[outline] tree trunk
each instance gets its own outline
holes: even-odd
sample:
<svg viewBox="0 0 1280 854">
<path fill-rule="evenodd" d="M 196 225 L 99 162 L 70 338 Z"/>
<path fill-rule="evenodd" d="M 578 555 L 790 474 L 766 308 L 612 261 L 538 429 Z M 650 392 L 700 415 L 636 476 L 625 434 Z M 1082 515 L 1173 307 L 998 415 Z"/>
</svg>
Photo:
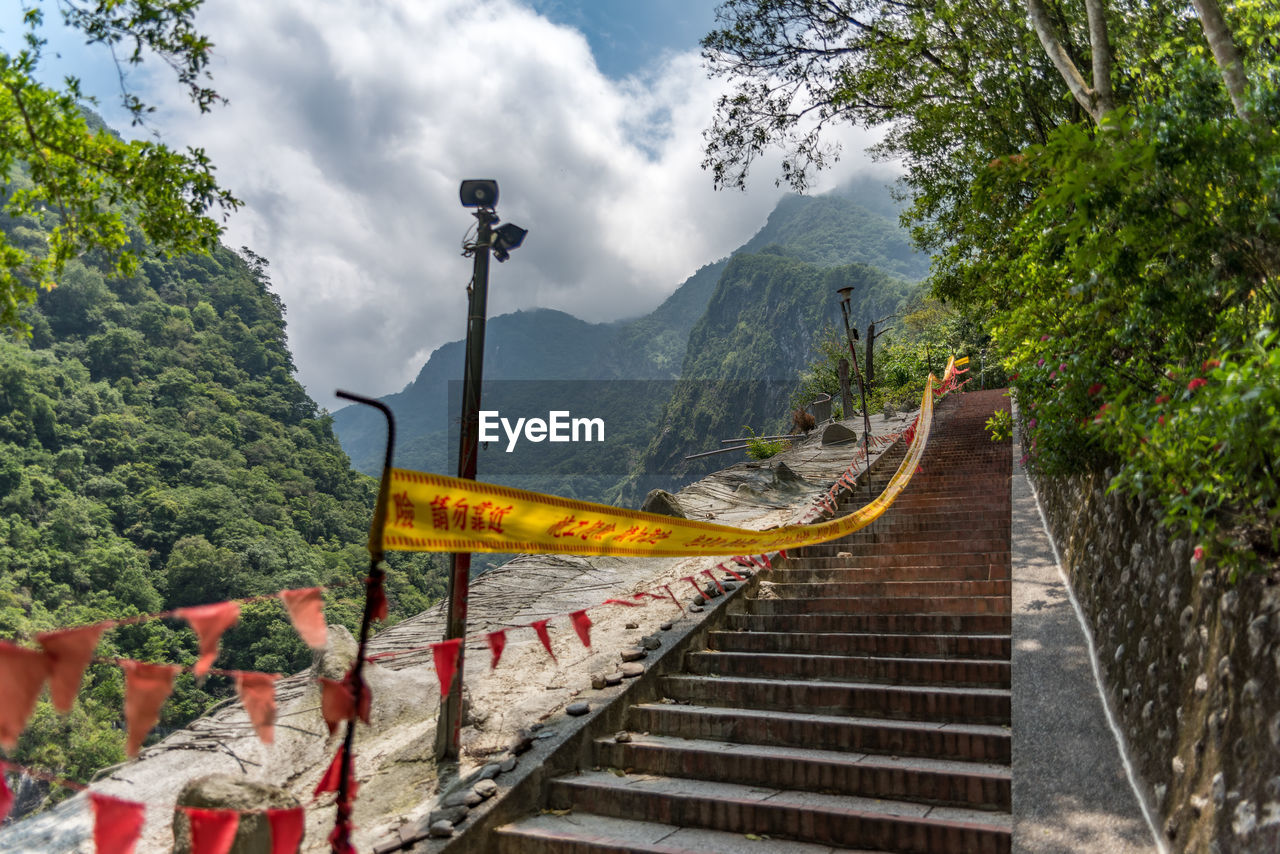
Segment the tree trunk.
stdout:
<svg viewBox="0 0 1280 854">
<path fill-rule="evenodd" d="M 865 380 L 868 393 L 872 391 L 875 383 L 874 364 L 874 355 L 873 350 L 876 333 L 875 323 L 871 322 L 868 326 L 866 336 L 865 363 Z"/>
<path fill-rule="evenodd" d="M 1066 83 L 1074 98 L 1097 123 L 1105 112 L 1099 105 L 1099 93 L 1089 87 L 1055 33 L 1047 10 L 1041 0 L 1026 0 L 1026 5 L 1031 23 L 1047 55 Z M 1094 17 L 1093 7 L 1096 3 L 1100 8 L 1101 0 L 1089 0 L 1091 25 Z M 1110 57 L 1109 48 L 1104 48 L 1108 73 Z M 1095 57 L 1095 70 L 1099 63 L 1096 47 L 1093 52 Z M 1105 36 L 1105 22 L 1102 22 L 1102 31 Z M 1110 94 L 1109 79 L 1105 87 Z"/>
<path fill-rule="evenodd" d="M 1111 83 L 1112 49 L 1109 41 L 1103 0 L 1086 0 L 1091 52 L 1093 85 L 1096 98 L 1096 106 L 1099 116 L 1111 111 L 1115 106 Z"/>
<path fill-rule="evenodd" d="M 1245 99 L 1248 84 L 1241 57 L 1234 43 L 1217 0 L 1191 0 L 1200 19 L 1205 36 L 1214 56 L 1237 116 L 1248 123 L 1254 119 L 1246 106 Z"/>
<path fill-rule="evenodd" d="M 842 414 L 844 419 L 854 418 L 855 408 L 850 381 L 850 368 L 848 359 L 841 358 L 838 363 L 838 372 L 842 401 Z"/>
</svg>

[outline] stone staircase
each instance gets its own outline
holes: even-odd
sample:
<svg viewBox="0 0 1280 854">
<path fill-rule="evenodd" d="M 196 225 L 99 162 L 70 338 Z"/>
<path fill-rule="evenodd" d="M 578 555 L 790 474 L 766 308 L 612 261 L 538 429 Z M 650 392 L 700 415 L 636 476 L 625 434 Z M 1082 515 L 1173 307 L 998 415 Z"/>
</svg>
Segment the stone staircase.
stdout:
<svg viewBox="0 0 1280 854">
<path fill-rule="evenodd" d="M 1010 448 L 987 438 L 983 421 L 1008 400 L 998 391 L 955 395 L 940 408 L 921 471 L 882 519 L 846 539 L 804 549 L 770 574 L 741 613 L 731 613 L 702 649 L 686 654 L 683 672 L 661 678 L 662 701 L 632 705 L 627 711 L 628 737 L 595 740 L 592 766 L 550 782 L 544 812 L 498 829 L 494 846 L 502 854 L 594 854 L 600 852 L 812 854 L 835 851 L 937 853 L 1010 851 Z M 873 471 L 872 491 L 878 493 L 902 457 L 898 448 Z M 867 501 L 865 487 L 844 511 Z"/>
</svg>

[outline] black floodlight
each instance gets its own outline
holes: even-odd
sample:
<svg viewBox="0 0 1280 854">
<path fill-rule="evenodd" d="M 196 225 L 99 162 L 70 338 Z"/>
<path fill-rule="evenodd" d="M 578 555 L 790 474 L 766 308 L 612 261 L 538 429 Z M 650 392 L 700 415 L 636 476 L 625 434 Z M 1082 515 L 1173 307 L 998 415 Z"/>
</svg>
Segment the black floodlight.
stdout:
<svg viewBox="0 0 1280 854">
<path fill-rule="evenodd" d="M 500 262 L 507 260 L 509 256 L 509 252 L 519 247 L 527 234 L 527 230 L 511 223 L 505 223 L 494 230 L 493 247 L 494 257 Z"/>
<path fill-rule="evenodd" d="M 492 208 L 497 204 L 499 192 L 497 181 L 490 179 L 471 179 L 461 181 L 460 194 L 460 199 L 462 206 L 467 207 Z"/>
</svg>

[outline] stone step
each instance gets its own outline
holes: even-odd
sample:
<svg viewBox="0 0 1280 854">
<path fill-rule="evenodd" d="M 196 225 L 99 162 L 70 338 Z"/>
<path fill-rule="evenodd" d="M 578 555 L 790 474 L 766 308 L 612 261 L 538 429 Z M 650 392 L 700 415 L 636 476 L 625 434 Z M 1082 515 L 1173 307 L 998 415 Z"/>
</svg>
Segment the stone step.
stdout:
<svg viewBox="0 0 1280 854">
<path fill-rule="evenodd" d="M 689 739 L 650 734 L 628 734 L 629 741 L 621 743 L 610 737 L 595 742 L 595 758 L 598 765 L 641 774 L 689 778 L 835 794 L 888 799 L 989 810 L 1009 810 L 1011 768 L 993 764 L 879 756 L 802 747 L 733 744 L 723 741 Z"/>
<path fill-rule="evenodd" d="M 848 559 L 828 558 L 810 558 L 788 561 L 786 566 L 776 567 L 766 578 L 775 583 L 806 583 L 829 582 L 844 583 L 870 581 L 966 581 L 1003 580 L 1009 578 L 1008 572 L 990 565 L 932 566 L 927 565 L 888 567 L 872 567 L 850 566 Z"/>
<path fill-rule="evenodd" d="M 562 815 L 547 812 L 504 826 L 496 831 L 496 854 L 725 854 L 730 851 L 748 854 L 832 854 L 833 846 L 776 839 L 748 840 L 742 833 L 730 833 L 702 828 L 681 828 L 674 825 L 574 812 Z M 839 849 L 857 854 L 887 854 L 867 849 Z"/>
<path fill-rule="evenodd" d="M 775 653 L 802 653 L 826 655 L 873 655 L 930 658 L 986 659 L 1010 660 L 1011 637 L 998 635 L 851 633 L 815 632 L 715 631 L 709 634 L 709 648 L 726 652 Z"/>
<path fill-rule="evenodd" d="M 986 596 L 1008 596 L 1011 591 L 1011 580 L 879 580 L 802 582 L 783 577 L 770 577 L 772 594 L 788 599 L 833 600 L 875 597 L 931 597 L 936 598 Z"/>
<path fill-rule="evenodd" d="M 554 779 L 550 785 L 550 807 L 727 832 L 785 838 L 810 843 L 881 849 L 906 854 L 950 854 L 957 851 L 978 854 L 1005 854 L 1011 849 L 1011 822 L 1006 814 L 952 807 L 934 807 L 906 802 L 859 798 L 689 779 L 633 775 L 618 776 L 604 770 Z"/>
<path fill-rule="evenodd" d="M 1010 662 L 994 660 L 880 657 L 821 654 L 801 654 L 704 651 L 686 655 L 686 672 L 696 675 L 734 677 L 807 679 L 838 682 L 865 682 L 907 685 L 1008 687 L 1010 683 Z"/>
<path fill-rule="evenodd" d="M 700 704 L 654 703 L 635 705 L 628 710 L 627 724 L 631 730 L 689 738 L 719 740 L 743 744 L 806 747 L 895 756 L 933 757 L 942 760 L 972 761 L 1007 765 L 1010 761 L 1010 731 L 1006 725 L 941 723 L 854 716 L 739 708 Z"/>
<path fill-rule="evenodd" d="M 946 555 L 986 552 L 1008 552 L 1010 548 L 1010 537 L 988 537 L 966 536 L 964 532 L 953 532 L 949 538 L 933 540 L 913 537 L 896 538 L 890 541 L 885 541 L 834 543 L 838 550 L 852 555 L 855 560 L 867 556 L 900 555 Z"/>
<path fill-rule="evenodd" d="M 1007 614 L 832 614 L 759 613 L 733 614 L 727 616 L 727 627 L 733 631 L 874 633 L 893 634 L 928 634 L 932 633 L 982 635 L 996 634 L 1007 635 L 1011 632 L 1011 616 Z"/>
<path fill-rule="evenodd" d="M 1010 718 L 1010 691 L 1003 688 L 921 686 L 902 686 L 863 682 L 809 681 L 688 675 L 662 677 L 661 684 L 666 697 L 699 705 L 729 705 L 755 709 L 826 714 L 847 714 L 926 721 L 1006 725 Z"/>
<path fill-rule="evenodd" d="M 891 614 L 1011 614 L 1011 605 L 1009 595 L 954 597 L 945 598 L 898 596 L 828 599 L 819 600 L 782 598 L 774 599 L 747 599 L 746 604 L 753 614 Z"/>
<path fill-rule="evenodd" d="M 844 563 L 831 566 L 860 567 L 926 566 L 965 566 L 978 565 L 1007 567 L 1011 565 L 1011 555 L 1006 546 L 1003 550 L 942 553 L 922 553 L 898 555 L 878 553 L 853 557 L 840 558 L 838 553 L 848 551 L 845 545 L 833 545 L 822 552 L 811 553 L 800 559 L 807 560 L 838 560 Z"/>
</svg>

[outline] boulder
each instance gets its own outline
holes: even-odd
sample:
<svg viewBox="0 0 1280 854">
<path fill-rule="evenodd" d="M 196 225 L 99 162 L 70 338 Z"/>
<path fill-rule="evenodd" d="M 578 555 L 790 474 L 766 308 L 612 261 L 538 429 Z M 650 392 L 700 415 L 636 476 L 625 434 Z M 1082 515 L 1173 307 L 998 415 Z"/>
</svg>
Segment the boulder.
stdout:
<svg viewBox="0 0 1280 854">
<path fill-rule="evenodd" d="M 283 788 L 247 780 L 239 776 L 227 774 L 213 774 L 194 779 L 183 787 L 177 798 L 177 805 L 210 809 L 227 809 L 243 811 L 240 817 L 237 833 L 229 854 L 272 854 L 273 848 L 270 827 L 265 813 L 256 811 L 274 808 L 289 809 L 302 805 L 293 795 Z M 173 819 L 174 853 L 187 854 L 191 851 L 189 823 L 186 814 L 180 810 L 175 810 Z"/>
<path fill-rule="evenodd" d="M 688 518 L 686 513 L 675 496 L 666 490 L 654 489 L 648 493 L 641 507 L 641 511 L 680 518 Z"/>
</svg>

